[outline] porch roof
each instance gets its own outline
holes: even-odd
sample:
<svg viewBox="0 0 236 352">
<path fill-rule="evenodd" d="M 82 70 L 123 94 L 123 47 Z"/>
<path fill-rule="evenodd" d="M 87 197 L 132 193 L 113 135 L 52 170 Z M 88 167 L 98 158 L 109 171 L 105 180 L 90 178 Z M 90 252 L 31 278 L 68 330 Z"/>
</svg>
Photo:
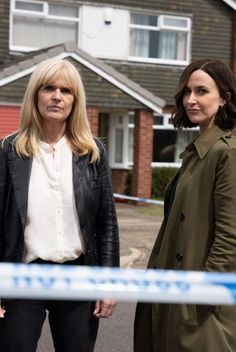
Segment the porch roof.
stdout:
<svg viewBox="0 0 236 352">
<path fill-rule="evenodd" d="M 232 7 L 233 10 L 236 10 L 236 0 L 222 0 L 231 7 Z"/>
<path fill-rule="evenodd" d="M 46 59 L 52 57 L 59 57 L 63 59 L 71 59 L 80 65 L 84 67 L 87 72 L 90 71 L 100 77 L 102 80 L 107 82 L 139 103 L 139 106 L 143 106 L 152 110 L 157 113 L 162 113 L 162 109 L 165 105 L 165 101 L 159 97 L 156 96 L 149 91 L 119 72 L 114 68 L 98 59 L 97 59 L 80 49 L 76 47 L 74 43 L 69 42 L 47 48 L 24 55 L 24 57 L 17 60 L 9 66 L 3 68 L 0 74 L 0 87 L 3 87 L 23 78 L 33 72 L 37 64 Z M 117 94 L 117 99 L 119 99 L 119 94 Z M 98 82 L 94 83 L 98 85 Z M 85 84 L 86 89 L 86 81 Z"/>
</svg>

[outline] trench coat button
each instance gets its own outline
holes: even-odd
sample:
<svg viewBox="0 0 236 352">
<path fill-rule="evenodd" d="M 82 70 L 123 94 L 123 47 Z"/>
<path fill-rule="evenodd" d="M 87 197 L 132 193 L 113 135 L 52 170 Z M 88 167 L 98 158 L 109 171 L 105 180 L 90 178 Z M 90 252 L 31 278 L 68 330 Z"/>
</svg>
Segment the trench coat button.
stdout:
<svg viewBox="0 0 236 352">
<path fill-rule="evenodd" d="M 183 259 L 183 254 L 179 253 L 177 253 L 176 256 L 177 261 L 182 261 Z"/>
<path fill-rule="evenodd" d="M 183 213 L 182 212 L 179 216 L 180 221 L 184 222 L 183 221 L 185 220 L 185 214 Z"/>
</svg>

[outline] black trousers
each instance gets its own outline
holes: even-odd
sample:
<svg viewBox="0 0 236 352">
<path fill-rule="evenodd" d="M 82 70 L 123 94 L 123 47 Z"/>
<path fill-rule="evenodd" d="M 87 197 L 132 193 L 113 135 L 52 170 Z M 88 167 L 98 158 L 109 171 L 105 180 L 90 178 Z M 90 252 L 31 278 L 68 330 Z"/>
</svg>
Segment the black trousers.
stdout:
<svg viewBox="0 0 236 352">
<path fill-rule="evenodd" d="M 46 316 L 48 310 L 48 318 L 54 345 L 56 352 L 93 352 L 96 339 L 99 320 L 93 314 L 95 303 L 88 301 L 73 301 L 19 300 L 7 300 L 6 307 L 6 313 L 4 318 L 0 320 L 0 352 L 36 352 L 38 342 Z"/>
</svg>

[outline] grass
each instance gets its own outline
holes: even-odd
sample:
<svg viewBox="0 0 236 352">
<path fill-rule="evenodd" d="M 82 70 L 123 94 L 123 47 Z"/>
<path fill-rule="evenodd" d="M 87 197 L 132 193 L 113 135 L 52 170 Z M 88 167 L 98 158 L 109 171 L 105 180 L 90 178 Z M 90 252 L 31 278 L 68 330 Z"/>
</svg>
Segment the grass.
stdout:
<svg viewBox="0 0 236 352">
<path fill-rule="evenodd" d="M 156 205 L 150 204 L 142 206 L 137 206 L 136 209 L 138 213 L 141 213 L 146 215 L 150 215 L 158 217 L 163 217 L 163 212 L 164 210 L 163 206 Z"/>
</svg>

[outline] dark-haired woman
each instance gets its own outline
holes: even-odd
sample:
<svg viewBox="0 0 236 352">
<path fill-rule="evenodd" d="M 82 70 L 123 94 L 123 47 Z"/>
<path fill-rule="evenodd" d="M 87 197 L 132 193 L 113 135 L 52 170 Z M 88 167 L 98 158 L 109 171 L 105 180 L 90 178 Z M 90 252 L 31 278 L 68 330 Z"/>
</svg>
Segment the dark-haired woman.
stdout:
<svg viewBox="0 0 236 352">
<path fill-rule="evenodd" d="M 236 272 L 236 139 L 231 132 L 236 122 L 236 84 L 233 74 L 227 65 L 218 60 L 199 60 L 190 64 L 184 71 L 180 79 L 175 97 L 176 107 L 173 117 L 173 125 L 178 128 L 199 126 L 199 135 L 185 150 L 181 155 L 183 161 L 180 169 L 167 187 L 164 212 L 164 219 L 149 261 L 148 268 L 216 272 Z M 173 304 L 145 304 L 139 303 L 136 310 L 134 334 L 134 352 L 236 352 L 236 308 L 228 306 Z"/>
</svg>

